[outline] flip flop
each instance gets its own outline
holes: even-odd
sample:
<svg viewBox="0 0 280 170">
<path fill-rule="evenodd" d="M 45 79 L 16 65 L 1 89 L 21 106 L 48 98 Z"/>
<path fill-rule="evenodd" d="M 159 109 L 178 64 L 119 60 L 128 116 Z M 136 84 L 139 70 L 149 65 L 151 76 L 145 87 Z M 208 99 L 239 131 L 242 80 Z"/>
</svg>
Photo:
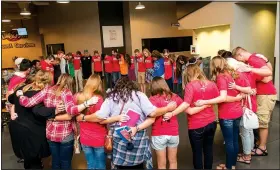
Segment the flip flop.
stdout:
<svg viewBox="0 0 280 170">
<path fill-rule="evenodd" d="M 259 148 L 260 147 L 257 148 L 252 150 L 252 152 L 251 156 L 268 156 L 267 149 L 264 150 Z M 257 150 L 259 150 L 263 153 L 259 154 L 257 153 Z"/>
<path fill-rule="evenodd" d="M 237 162 L 248 164 L 252 163 L 251 162 L 251 159 L 246 159 L 244 155 L 240 156 L 237 157 Z"/>
</svg>

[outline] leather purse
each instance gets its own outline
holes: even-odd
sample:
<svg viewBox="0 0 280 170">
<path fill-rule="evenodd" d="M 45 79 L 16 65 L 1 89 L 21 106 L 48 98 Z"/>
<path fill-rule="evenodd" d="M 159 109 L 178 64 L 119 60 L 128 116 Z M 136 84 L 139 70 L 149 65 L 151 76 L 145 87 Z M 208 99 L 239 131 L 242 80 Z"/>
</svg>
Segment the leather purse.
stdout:
<svg viewBox="0 0 280 170">
<path fill-rule="evenodd" d="M 113 135 L 112 137 L 113 132 L 110 130 L 109 129 L 108 133 L 105 138 L 106 138 L 105 140 L 104 149 L 106 153 L 111 153 L 113 149 Z M 120 111 L 119 115 L 122 113 L 124 106 L 125 103 L 123 103 L 123 104 Z"/>
</svg>

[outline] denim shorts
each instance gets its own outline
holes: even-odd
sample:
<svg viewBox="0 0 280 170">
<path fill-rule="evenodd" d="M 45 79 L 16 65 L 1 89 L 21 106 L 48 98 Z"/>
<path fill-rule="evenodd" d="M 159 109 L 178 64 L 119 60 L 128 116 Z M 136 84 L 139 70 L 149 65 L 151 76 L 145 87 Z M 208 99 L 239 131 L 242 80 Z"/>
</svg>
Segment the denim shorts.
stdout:
<svg viewBox="0 0 280 170">
<path fill-rule="evenodd" d="M 167 147 L 178 147 L 179 143 L 179 136 L 162 135 L 160 136 L 152 136 L 151 141 L 152 141 L 151 144 L 152 148 L 156 150 L 162 150 L 166 148 Z"/>
</svg>

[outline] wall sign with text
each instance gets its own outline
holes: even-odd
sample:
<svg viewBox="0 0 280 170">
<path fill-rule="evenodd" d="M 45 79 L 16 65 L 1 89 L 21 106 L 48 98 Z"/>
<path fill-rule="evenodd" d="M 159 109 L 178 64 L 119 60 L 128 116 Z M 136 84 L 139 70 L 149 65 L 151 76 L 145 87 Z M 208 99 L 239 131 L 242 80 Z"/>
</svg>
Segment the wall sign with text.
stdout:
<svg viewBox="0 0 280 170">
<path fill-rule="evenodd" d="M 25 42 L 27 43 L 15 43 L 11 44 L 13 43 L 6 44 L 2 44 L 1 48 L 4 49 L 19 48 L 30 48 L 35 47 L 35 43 L 31 43 Z"/>
<path fill-rule="evenodd" d="M 17 41 L 24 38 L 28 38 L 28 36 L 27 35 L 23 36 L 17 34 L 19 33 L 16 32 L 11 32 L 7 33 L 2 33 L 1 37 L 3 41 L 4 40 L 7 40 L 12 42 Z"/>
<path fill-rule="evenodd" d="M 122 26 L 102 26 L 103 38 L 103 40 L 104 48 L 115 47 L 122 47 L 124 46 L 123 37 L 123 30 Z"/>
</svg>

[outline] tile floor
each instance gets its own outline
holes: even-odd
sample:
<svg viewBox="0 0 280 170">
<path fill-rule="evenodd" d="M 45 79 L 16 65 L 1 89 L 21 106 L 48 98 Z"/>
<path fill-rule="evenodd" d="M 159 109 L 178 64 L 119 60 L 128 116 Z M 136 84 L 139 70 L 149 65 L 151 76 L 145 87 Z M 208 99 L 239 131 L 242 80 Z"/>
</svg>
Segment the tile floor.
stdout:
<svg viewBox="0 0 280 170">
<path fill-rule="evenodd" d="M 279 162 L 279 102 L 275 107 L 272 119 L 272 121 L 270 124 L 270 129 L 268 143 L 267 148 L 268 146 L 269 155 L 266 157 L 253 157 L 252 161 L 250 165 L 240 164 L 236 165 L 238 169 L 280 169 Z M 188 137 L 186 125 L 186 120 L 185 115 L 181 114 L 178 118 L 180 126 L 180 143 L 178 151 L 178 169 L 192 169 L 192 153 Z M 4 128 L 2 134 L 2 169 L 23 169 L 23 163 L 17 163 L 17 159 L 14 155 L 12 149 L 9 133 L 7 128 Z M 214 144 L 214 167 L 220 163 L 225 163 L 225 151 L 223 143 L 223 139 L 219 125 L 216 132 Z M 86 165 L 84 155 L 80 154 L 81 155 L 75 155 L 73 159 L 72 164 L 73 169 L 86 169 Z M 44 164 L 45 168 L 50 168 L 50 158 L 44 159 Z M 154 153 L 154 163 L 156 162 Z"/>
</svg>

